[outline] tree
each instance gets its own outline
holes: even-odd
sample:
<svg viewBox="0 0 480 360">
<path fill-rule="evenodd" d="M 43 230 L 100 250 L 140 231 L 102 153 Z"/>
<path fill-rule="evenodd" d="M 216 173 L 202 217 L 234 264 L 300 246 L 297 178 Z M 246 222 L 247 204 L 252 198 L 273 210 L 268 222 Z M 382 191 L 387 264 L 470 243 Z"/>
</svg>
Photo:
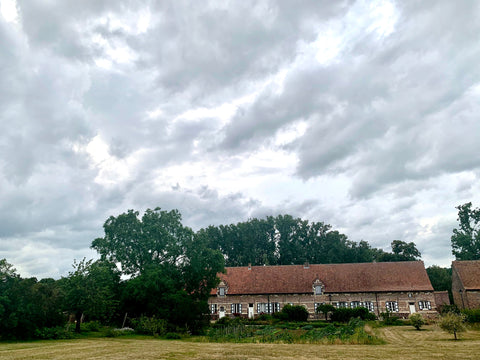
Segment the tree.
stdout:
<svg viewBox="0 0 480 360">
<path fill-rule="evenodd" d="M 131 210 L 116 217 L 110 217 L 104 224 L 105 236 L 92 241 L 92 247 L 98 251 L 103 259 L 120 264 L 123 273 L 132 277 L 126 282 L 122 297 L 125 301 L 125 310 L 137 315 L 147 315 L 165 319 L 177 326 L 187 326 L 194 331 L 200 328 L 202 315 L 208 312 L 208 299 L 210 292 L 218 283 L 217 274 L 224 270 L 224 259 L 220 252 L 208 247 L 208 237 L 206 231 L 196 234 L 189 228 L 182 225 L 179 210 L 165 211 L 158 208 L 153 210 L 147 209 L 140 219 L 139 212 Z"/>
<path fill-rule="evenodd" d="M 92 320 L 99 320 L 103 322 L 109 322 L 114 316 L 118 307 L 118 298 L 117 291 L 120 281 L 120 273 L 113 263 L 103 260 L 83 260 L 79 262 L 74 262 L 74 271 L 70 272 L 67 277 L 61 279 L 61 285 L 65 294 L 64 309 L 75 314 L 76 322 L 75 332 L 80 332 L 80 328 L 82 315 L 88 316 Z"/>
<path fill-rule="evenodd" d="M 409 315 L 409 319 L 412 326 L 417 330 L 421 330 L 421 328 L 425 323 L 425 321 L 421 314 L 417 313 L 416 313 Z"/>
<path fill-rule="evenodd" d="M 457 260 L 480 260 L 480 209 L 478 208 L 473 209 L 471 202 L 456 207 L 458 210 L 458 215 L 459 229 L 453 229 L 453 234 L 451 237 L 452 252 L 456 259 Z"/>
<path fill-rule="evenodd" d="M 425 269 L 428 275 L 433 288 L 436 291 L 448 291 L 449 297 L 451 302 L 453 303 L 452 288 L 452 268 L 443 268 L 437 265 L 433 265 Z"/>
<path fill-rule="evenodd" d="M 319 304 L 315 310 L 317 314 L 322 313 L 325 315 L 325 320 L 328 320 L 328 313 L 333 313 L 336 309 L 333 305 L 327 304 L 321 304 L 320 306 Z"/>
<path fill-rule="evenodd" d="M 392 253 L 385 252 L 381 250 L 377 252 L 377 261 L 384 262 L 407 261 L 415 261 L 421 259 L 421 254 L 416 247 L 415 243 L 411 242 L 409 243 L 399 240 L 393 240 L 391 244 Z"/>
<path fill-rule="evenodd" d="M 63 324 L 65 320 L 60 307 L 61 293 L 56 281 L 52 279 L 46 279 L 39 281 L 35 278 L 24 279 L 19 276 L 11 264 L 7 263 L 3 258 L 0 262 L 0 335 L 2 338 L 19 339 L 29 339 L 35 337 L 37 330 L 46 327 L 54 327 Z"/>
<path fill-rule="evenodd" d="M 457 333 L 466 331 L 466 327 L 465 322 L 466 318 L 464 314 L 457 314 L 452 312 L 448 312 L 440 317 L 438 324 L 442 330 L 443 330 L 454 335 L 454 339 L 457 340 Z"/>
</svg>

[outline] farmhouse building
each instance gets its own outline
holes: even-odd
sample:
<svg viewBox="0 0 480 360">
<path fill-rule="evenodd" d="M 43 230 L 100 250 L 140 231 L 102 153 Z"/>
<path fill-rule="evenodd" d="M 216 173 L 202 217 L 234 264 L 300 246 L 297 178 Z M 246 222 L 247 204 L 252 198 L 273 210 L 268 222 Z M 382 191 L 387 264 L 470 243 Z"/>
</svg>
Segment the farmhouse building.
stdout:
<svg viewBox="0 0 480 360">
<path fill-rule="evenodd" d="M 461 309 L 468 308 L 480 308 L 480 260 L 473 260 L 469 261 L 452 261 L 452 292 L 455 304 Z"/>
<path fill-rule="evenodd" d="M 436 315 L 436 308 L 434 292 L 423 263 L 419 261 L 401 262 L 338 264 L 266 266 L 228 267 L 225 274 L 219 274 L 220 282 L 217 288 L 212 290 L 209 302 L 211 314 L 214 319 L 226 316 L 240 316 L 252 318 L 262 313 L 272 313 L 280 311 L 285 304 L 306 306 L 312 319 L 315 315 L 315 308 L 320 304 L 330 304 L 338 308 L 365 307 L 378 316 L 383 312 L 389 311 L 400 317 L 404 318 L 415 312 L 420 312 L 426 316 Z"/>
</svg>

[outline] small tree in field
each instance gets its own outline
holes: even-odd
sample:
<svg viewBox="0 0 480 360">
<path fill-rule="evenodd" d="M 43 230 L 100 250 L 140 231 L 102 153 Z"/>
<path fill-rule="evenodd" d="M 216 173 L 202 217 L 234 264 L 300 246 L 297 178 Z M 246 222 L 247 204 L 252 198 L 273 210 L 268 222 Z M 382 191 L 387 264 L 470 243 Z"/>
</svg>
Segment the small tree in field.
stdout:
<svg viewBox="0 0 480 360">
<path fill-rule="evenodd" d="M 412 326 L 415 327 L 416 330 L 421 330 L 421 328 L 425 323 L 425 321 L 421 314 L 417 313 L 416 313 L 409 315 L 409 319 Z"/>
<path fill-rule="evenodd" d="M 445 331 L 454 335 L 455 340 L 457 340 L 457 333 L 466 331 L 466 327 L 465 323 L 466 317 L 462 314 L 458 314 L 450 312 L 442 316 L 441 317 L 438 323 L 441 329 Z"/>
</svg>

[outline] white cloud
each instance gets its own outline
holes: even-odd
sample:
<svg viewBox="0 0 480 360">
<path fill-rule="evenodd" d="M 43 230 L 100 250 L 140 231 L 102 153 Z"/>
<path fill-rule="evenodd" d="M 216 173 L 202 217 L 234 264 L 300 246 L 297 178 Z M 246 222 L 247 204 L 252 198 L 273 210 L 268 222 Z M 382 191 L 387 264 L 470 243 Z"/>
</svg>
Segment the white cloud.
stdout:
<svg viewBox="0 0 480 360">
<path fill-rule="evenodd" d="M 188 1 L 160 2 L 86 0 L 82 1 L 1 0 L 0 43 L 5 44 L 0 61 L 0 120 L 3 126 L 0 136 L 0 214 L 6 223 L 0 230 L 0 243 L 7 259 L 25 274 L 57 277 L 69 270 L 70 257 L 81 258 L 94 237 L 102 234 L 102 221 L 132 207 L 141 211 L 148 207 L 179 208 L 186 224 L 195 227 L 241 221 L 249 217 L 289 213 L 314 221 L 324 221 L 345 232 L 354 241 L 364 240 L 387 250 L 394 239 L 416 242 L 426 262 L 447 265 L 451 259 L 449 237 L 456 220 L 456 206 L 470 200 L 479 207 L 480 156 L 478 151 L 480 79 L 479 58 L 480 5 L 476 2 L 400 2 L 384 0 L 315 1 L 300 3 L 260 1 L 192 3 Z M 62 253 L 69 255 L 56 267 L 47 262 Z"/>
</svg>

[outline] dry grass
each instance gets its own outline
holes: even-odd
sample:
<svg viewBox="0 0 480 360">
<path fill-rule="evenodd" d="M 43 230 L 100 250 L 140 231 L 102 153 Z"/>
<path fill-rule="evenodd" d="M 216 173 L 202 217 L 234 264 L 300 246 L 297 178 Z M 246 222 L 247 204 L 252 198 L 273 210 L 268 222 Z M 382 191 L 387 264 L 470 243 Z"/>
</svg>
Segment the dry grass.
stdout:
<svg viewBox="0 0 480 360">
<path fill-rule="evenodd" d="M 64 360 L 77 359 L 222 359 L 236 360 L 257 359 L 293 359 L 298 360 L 309 359 L 471 359 L 478 359 L 480 346 L 480 331 L 470 331 L 461 335 L 461 340 L 453 342 L 453 336 L 445 333 L 434 327 L 430 326 L 421 331 L 417 331 L 410 327 L 391 327 L 380 329 L 383 338 L 387 341 L 387 345 L 321 345 L 299 344 L 227 344 L 181 341 L 169 341 L 153 339 L 132 339 L 112 338 L 77 340 L 29 342 L 23 343 L 0 343 L 0 359 L 60 359 Z"/>
</svg>

